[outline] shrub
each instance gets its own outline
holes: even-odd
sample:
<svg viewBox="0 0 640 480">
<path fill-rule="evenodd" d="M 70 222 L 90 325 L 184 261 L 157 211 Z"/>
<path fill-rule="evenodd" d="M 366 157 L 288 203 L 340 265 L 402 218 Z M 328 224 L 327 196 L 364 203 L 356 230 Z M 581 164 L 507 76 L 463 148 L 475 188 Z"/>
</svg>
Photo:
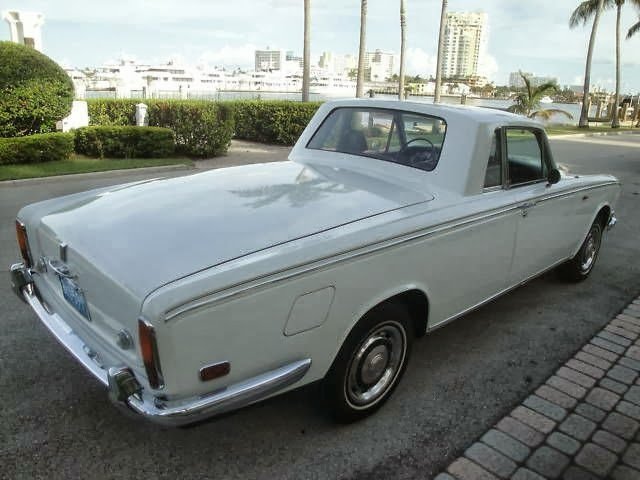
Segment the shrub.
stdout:
<svg viewBox="0 0 640 480">
<path fill-rule="evenodd" d="M 36 134 L 22 137 L 4 138 L 0 138 L 0 165 L 7 164 L 20 164 L 44 162 L 68 159 L 73 152 L 74 146 L 74 138 L 73 133 L 47 133 L 45 134 Z"/>
<path fill-rule="evenodd" d="M 198 100 L 153 100 L 148 102 L 149 125 L 171 128 L 175 132 L 176 140 L 176 150 L 181 153 L 192 156 L 203 157 L 210 157 L 219 155 L 227 151 L 233 132 L 233 111 L 228 105 L 219 102 Z"/>
<path fill-rule="evenodd" d="M 294 144 L 320 105 L 320 102 L 272 101 L 253 100 L 238 100 L 231 103 L 234 109 L 235 125 L 235 134 L 236 138 L 268 143 L 291 145 Z"/>
<path fill-rule="evenodd" d="M 156 100 L 150 99 L 142 101 L 148 105 L 148 113 L 149 125 L 153 126 L 169 128 L 175 132 L 176 151 L 186 155 L 201 157 L 210 157 L 225 153 L 229 145 L 233 131 L 233 109 L 225 103 L 197 100 Z M 135 125 L 135 106 L 140 100 L 111 100 L 102 99 L 88 101 L 91 125 Z"/>
<path fill-rule="evenodd" d="M 3 40 L 0 44 L 0 137 L 13 137 L 55 131 L 55 123 L 69 114 L 74 94 L 74 88 L 71 80 L 64 70 L 48 57 L 34 49 Z"/>
<path fill-rule="evenodd" d="M 111 126 L 128 126 L 135 125 L 135 105 L 142 100 L 124 99 L 90 99 L 87 100 L 90 125 Z"/>
<path fill-rule="evenodd" d="M 174 132 L 168 128 L 124 126 L 91 126 L 75 130 L 75 152 L 85 155 L 102 158 L 106 157 L 121 158 L 162 158 L 172 155 L 174 151 Z"/>
</svg>

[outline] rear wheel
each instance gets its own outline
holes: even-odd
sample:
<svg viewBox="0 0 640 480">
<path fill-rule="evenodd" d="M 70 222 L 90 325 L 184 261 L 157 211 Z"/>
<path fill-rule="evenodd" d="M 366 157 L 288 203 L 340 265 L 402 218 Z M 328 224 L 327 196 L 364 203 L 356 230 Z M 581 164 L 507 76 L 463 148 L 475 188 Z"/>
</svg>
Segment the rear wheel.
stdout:
<svg viewBox="0 0 640 480">
<path fill-rule="evenodd" d="M 403 306 L 394 304 L 385 304 L 368 313 L 354 328 L 347 338 L 339 352 L 324 382 L 325 398 L 335 419 L 344 423 L 352 422 L 369 415 L 378 409 L 391 395 L 403 374 L 407 364 L 413 338 L 413 329 L 409 314 Z"/>
<path fill-rule="evenodd" d="M 594 266 L 598 256 L 602 240 L 602 236 L 603 230 L 602 225 L 597 218 L 592 225 L 585 239 L 578 252 L 572 259 L 560 266 L 559 271 L 560 275 L 565 279 L 571 281 L 581 281 L 587 278 Z"/>
</svg>

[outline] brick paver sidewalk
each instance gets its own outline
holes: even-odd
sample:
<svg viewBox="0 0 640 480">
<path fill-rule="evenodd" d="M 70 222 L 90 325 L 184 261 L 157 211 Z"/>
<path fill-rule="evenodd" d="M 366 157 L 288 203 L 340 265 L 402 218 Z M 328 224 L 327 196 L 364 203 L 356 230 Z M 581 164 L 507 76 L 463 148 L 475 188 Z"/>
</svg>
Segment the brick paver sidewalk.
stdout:
<svg viewBox="0 0 640 480">
<path fill-rule="evenodd" d="M 491 480 L 496 479 L 533 480 L 553 479 L 574 480 L 608 479 L 617 480 L 640 480 L 640 296 L 612 320 L 538 389 L 471 446 L 442 473 L 434 480 Z"/>
</svg>

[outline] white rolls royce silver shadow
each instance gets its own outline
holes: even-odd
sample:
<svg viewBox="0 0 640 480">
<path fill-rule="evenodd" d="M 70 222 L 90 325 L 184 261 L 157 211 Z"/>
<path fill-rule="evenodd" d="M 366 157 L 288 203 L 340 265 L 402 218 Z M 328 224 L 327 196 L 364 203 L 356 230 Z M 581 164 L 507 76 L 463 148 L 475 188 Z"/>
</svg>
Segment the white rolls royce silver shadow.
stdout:
<svg viewBox="0 0 640 480">
<path fill-rule="evenodd" d="M 567 281 L 583 281 L 594 269 L 605 231 L 615 224 L 614 208 L 621 189 L 617 179 L 608 175 L 571 175 L 558 171 L 543 127 L 537 122 L 501 111 L 469 107 L 372 100 L 351 100 L 324 103 L 301 135 L 287 161 L 220 169 L 178 178 L 159 179 L 83 192 L 26 206 L 19 212 L 16 227 L 22 262 L 11 266 L 12 287 L 60 342 L 107 389 L 115 403 L 163 425 L 186 425 L 322 379 L 327 406 L 338 421 L 353 421 L 374 412 L 389 398 L 406 369 L 414 340 L 554 267 Z"/>
</svg>

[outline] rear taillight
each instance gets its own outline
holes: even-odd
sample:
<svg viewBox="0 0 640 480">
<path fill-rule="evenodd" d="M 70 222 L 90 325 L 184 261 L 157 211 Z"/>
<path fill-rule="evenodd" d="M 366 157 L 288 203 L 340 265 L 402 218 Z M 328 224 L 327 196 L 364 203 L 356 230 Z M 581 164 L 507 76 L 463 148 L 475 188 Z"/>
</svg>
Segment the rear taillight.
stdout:
<svg viewBox="0 0 640 480">
<path fill-rule="evenodd" d="M 138 324 L 139 341 L 140 343 L 143 362 L 146 370 L 148 380 L 151 387 L 155 389 L 161 388 L 165 385 L 161 370 L 155 331 L 152 325 L 143 319 L 139 319 Z"/>
<path fill-rule="evenodd" d="M 32 264 L 26 228 L 24 224 L 18 220 L 15 221 L 17 239 L 21 254 L 24 261 L 26 267 L 31 267 Z"/>
</svg>

